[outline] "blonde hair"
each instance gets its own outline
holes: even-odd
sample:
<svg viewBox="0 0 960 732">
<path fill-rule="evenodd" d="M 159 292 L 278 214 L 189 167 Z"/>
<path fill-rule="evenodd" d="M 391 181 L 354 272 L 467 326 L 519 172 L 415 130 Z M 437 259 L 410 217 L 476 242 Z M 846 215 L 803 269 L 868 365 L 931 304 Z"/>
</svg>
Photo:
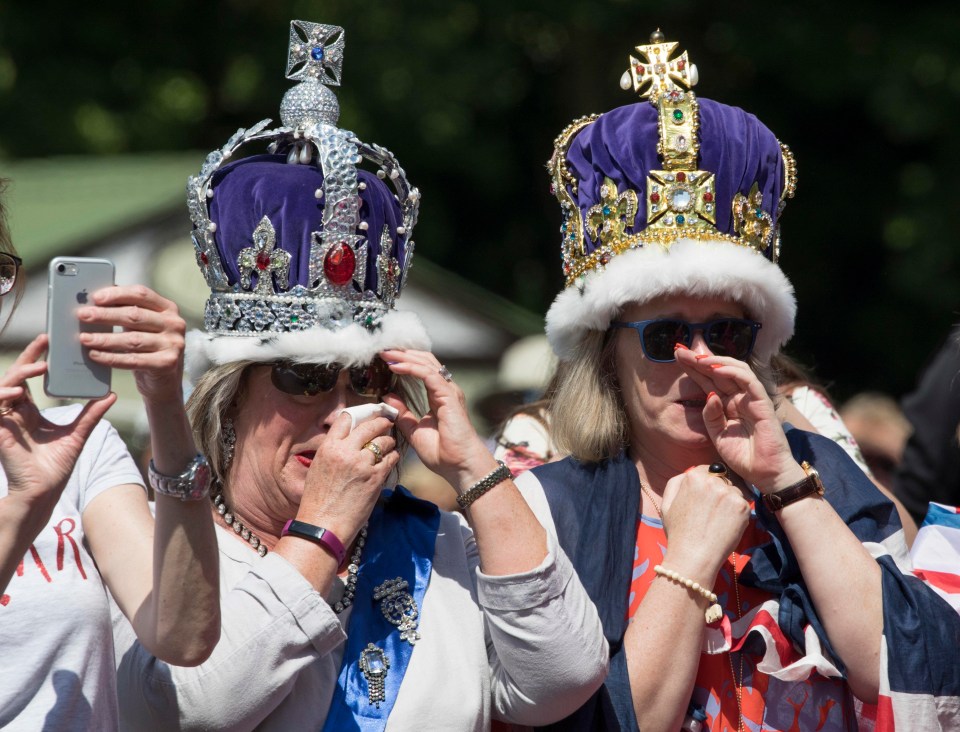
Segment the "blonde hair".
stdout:
<svg viewBox="0 0 960 732">
<path fill-rule="evenodd" d="M 581 462 L 597 462 L 614 457 L 628 445 L 629 424 L 615 367 L 616 333 L 614 329 L 603 331 L 589 331 L 579 340 L 572 359 L 564 362 L 563 373 L 549 404 L 549 412 L 552 435 L 559 452 L 569 454 Z M 770 366 L 752 354 L 747 362 L 763 385 L 768 395 L 774 398 L 776 390 Z"/>
<path fill-rule="evenodd" d="M 628 424 L 614 365 L 615 338 L 612 330 L 587 332 L 577 345 L 572 359 L 565 361 L 556 389 L 550 400 L 549 411 L 553 438 L 559 452 L 569 454 L 583 462 L 596 462 L 616 455 L 626 443 Z"/>
<path fill-rule="evenodd" d="M 193 429 L 194 439 L 200 451 L 207 457 L 214 478 L 221 485 L 225 483 L 227 465 L 225 459 L 221 437 L 226 413 L 240 392 L 243 378 L 248 368 L 256 363 L 252 361 L 238 361 L 215 366 L 204 373 L 198 381 L 187 402 L 186 410 Z"/>
<path fill-rule="evenodd" d="M 246 360 L 214 366 L 201 376 L 189 398 L 186 407 L 198 449 L 207 457 L 214 478 L 221 486 L 225 485 L 227 468 L 221 435 L 228 410 L 237 398 L 242 396 L 248 367 L 271 364 Z M 407 376 L 399 376 L 394 390 L 418 418 L 425 412 L 426 401 L 421 381 Z M 402 435 L 397 433 L 397 448 L 402 456 L 408 446 Z"/>
</svg>

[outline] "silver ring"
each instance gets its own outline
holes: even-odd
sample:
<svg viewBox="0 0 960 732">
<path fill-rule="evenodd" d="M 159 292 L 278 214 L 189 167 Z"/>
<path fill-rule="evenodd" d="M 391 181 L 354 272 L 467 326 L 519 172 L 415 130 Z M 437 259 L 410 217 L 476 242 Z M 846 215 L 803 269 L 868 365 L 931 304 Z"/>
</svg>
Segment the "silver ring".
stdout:
<svg viewBox="0 0 960 732">
<path fill-rule="evenodd" d="M 447 368 L 447 367 L 442 364 L 438 372 L 445 381 L 450 382 L 453 380 L 453 376 L 451 372 Z"/>
<path fill-rule="evenodd" d="M 9 414 L 14 411 L 14 407 L 5 405 L 0 408 L 0 416 L 5 416 Z"/>
<path fill-rule="evenodd" d="M 383 459 L 383 453 L 380 447 L 374 442 L 371 441 L 364 444 L 363 448 L 370 450 L 374 455 L 375 458 L 374 465 L 379 464 Z"/>
</svg>

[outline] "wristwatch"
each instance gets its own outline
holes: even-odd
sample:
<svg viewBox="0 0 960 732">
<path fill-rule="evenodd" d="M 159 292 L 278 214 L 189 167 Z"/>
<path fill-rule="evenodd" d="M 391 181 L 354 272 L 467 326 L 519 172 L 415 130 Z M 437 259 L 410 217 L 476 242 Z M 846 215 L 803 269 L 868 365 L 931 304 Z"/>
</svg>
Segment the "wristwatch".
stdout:
<svg viewBox="0 0 960 732">
<path fill-rule="evenodd" d="M 212 476 L 208 461 L 203 454 L 197 454 L 180 475 L 170 476 L 159 473 L 156 469 L 152 458 L 149 463 L 148 475 L 150 486 L 156 493 L 178 498 L 183 501 L 192 501 L 204 499 L 209 493 Z"/>
<path fill-rule="evenodd" d="M 763 501 L 768 510 L 775 512 L 790 504 L 812 495 L 823 496 L 825 491 L 818 472 L 808 461 L 802 461 L 801 466 L 806 474 L 805 478 L 779 491 L 763 495 Z"/>
</svg>

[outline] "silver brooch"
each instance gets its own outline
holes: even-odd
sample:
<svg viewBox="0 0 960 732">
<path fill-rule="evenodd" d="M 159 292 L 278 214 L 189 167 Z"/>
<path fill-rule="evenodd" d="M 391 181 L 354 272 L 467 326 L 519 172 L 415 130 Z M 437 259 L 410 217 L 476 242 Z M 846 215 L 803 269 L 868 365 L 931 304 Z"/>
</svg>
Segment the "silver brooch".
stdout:
<svg viewBox="0 0 960 732">
<path fill-rule="evenodd" d="M 387 621 L 396 626 L 400 631 L 400 638 L 414 645 L 421 637 L 417 629 L 419 612 L 416 602 L 410 593 L 406 591 L 409 586 L 408 581 L 398 577 L 391 580 L 387 580 L 375 588 L 373 599 L 381 602 L 381 610 Z"/>
<path fill-rule="evenodd" d="M 368 684 L 368 701 L 378 708 L 385 699 L 385 678 L 390 665 L 389 661 L 382 649 L 369 642 L 365 649 L 361 652 L 359 665 L 362 673 Z"/>
</svg>

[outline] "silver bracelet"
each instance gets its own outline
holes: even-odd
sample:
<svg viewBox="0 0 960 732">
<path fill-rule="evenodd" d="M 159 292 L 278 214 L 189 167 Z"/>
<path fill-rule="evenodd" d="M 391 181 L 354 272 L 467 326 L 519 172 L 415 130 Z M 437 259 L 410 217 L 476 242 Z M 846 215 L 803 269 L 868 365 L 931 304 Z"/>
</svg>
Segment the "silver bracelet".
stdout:
<svg viewBox="0 0 960 732">
<path fill-rule="evenodd" d="M 498 467 L 480 480 L 456 499 L 461 509 L 465 509 L 469 506 L 481 496 L 497 485 L 505 481 L 513 478 L 513 474 L 503 461 L 498 460 Z"/>
</svg>

